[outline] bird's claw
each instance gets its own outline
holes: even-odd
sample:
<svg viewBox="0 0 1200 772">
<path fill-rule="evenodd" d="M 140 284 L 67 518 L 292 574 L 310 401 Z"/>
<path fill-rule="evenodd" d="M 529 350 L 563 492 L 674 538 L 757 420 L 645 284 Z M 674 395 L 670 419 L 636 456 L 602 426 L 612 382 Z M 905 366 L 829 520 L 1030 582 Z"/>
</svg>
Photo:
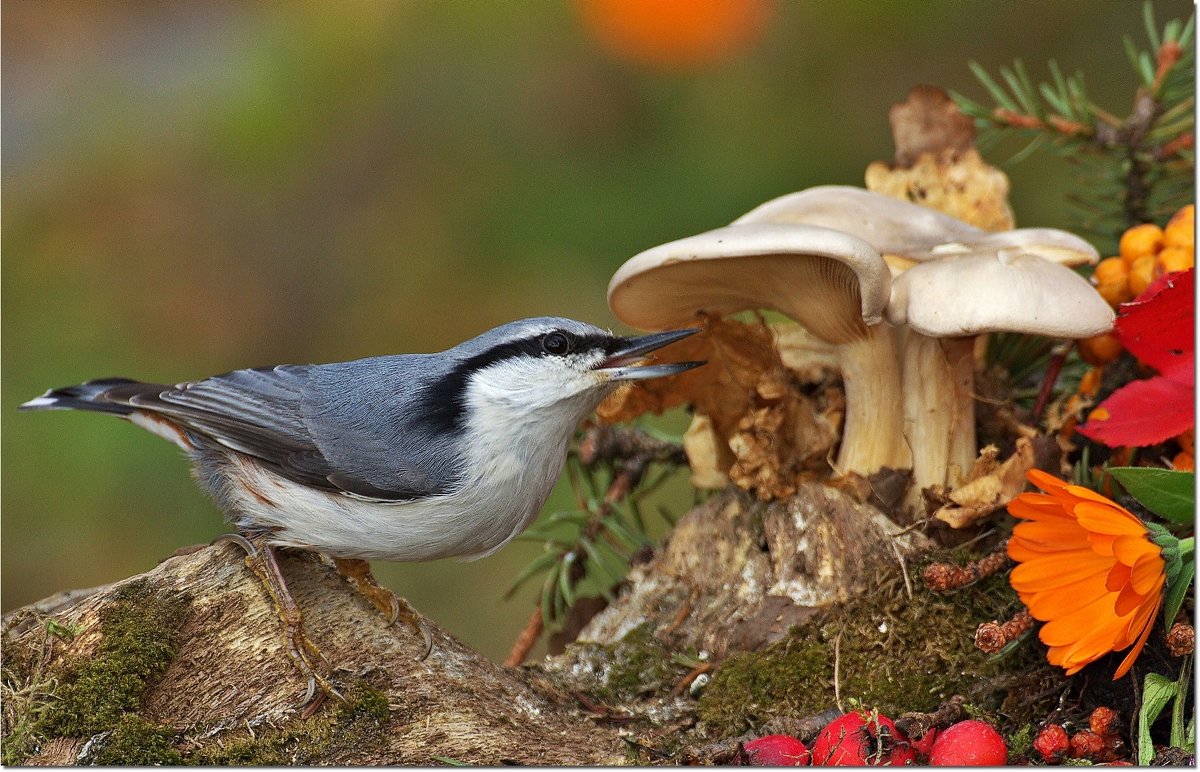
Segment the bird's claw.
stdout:
<svg viewBox="0 0 1200 772">
<path fill-rule="evenodd" d="M 426 620 L 409 604 L 396 596 L 398 602 L 396 606 L 395 615 L 390 623 L 394 625 L 396 621 L 403 621 L 422 637 L 424 648 L 417 661 L 423 661 L 432 653 L 433 643 L 432 631 Z"/>
<path fill-rule="evenodd" d="M 302 704 L 304 714 L 311 715 L 329 695 L 342 701 L 346 700 L 321 671 L 332 672 L 332 665 L 318 647 L 312 642 L 304 631 L 302 613 L 289 591 L 277 561 L 274 548 L 268 544 L 260 545 L 240 534 L 230 533 L 219 536 L 213 540 L 213 544 L 228 542 L 236 544 L 246 552 L 245 563 L 259 579 L 271 598 L 283 626 L 288 656 L 301 674 L 307 678 L 306 694 Z M 319 685 L 321 694 L 315 693 Z"/>
<path fill-rule="evenodd" d="M 245 552 L 248 558 L 258 558 L 258 550 L 250 540 L 239 534 L 235 533 L 226 533 L 216 536 L 209 544 L 212 546 L 223 543 L 232 543 L 242 548 Z"/>
<path fill-rule="evenodd" d="M 433 639 L 432 632 L 428 624 L 408 602 L 390 590 L 378 584 L 370 571 L 369 562 L 355 559 L 334 558 L 335 567 L 343 576 L 351 581 L 359 592 L 369 600 L 387 617 L 389 626 L 403 621 L 422 637 L 424 649 L 417 661 L 424 661 L 433 649 Z"/>
</svg>

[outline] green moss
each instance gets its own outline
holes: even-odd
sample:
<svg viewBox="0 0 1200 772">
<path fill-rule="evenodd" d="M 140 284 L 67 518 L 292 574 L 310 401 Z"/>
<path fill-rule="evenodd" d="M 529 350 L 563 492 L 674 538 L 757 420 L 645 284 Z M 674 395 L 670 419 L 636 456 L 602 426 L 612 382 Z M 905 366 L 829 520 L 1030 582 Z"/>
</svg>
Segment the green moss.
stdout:
<svg viewBox="0 0 1200 772">
<path fill-rule="evenodd" d="M 142 693 L 162 675 L 175 656 L 179 645 L 179 629 L 190 604 L 190 597 L 158 595 L 148 591 L 143 581 L 124 586 L 100 616 L 102 639 L 94 655 L 83 661 L 68 665 L 54 701 L 36 727 L 38 733 L 46 737 L 59 736 L 87 737 L 103 731 L 116 729 L 126 714 L 140 710 Z"/>
<path fill-rule="evenodd" d="M 86 757 L 87 762 L 99 766 L 160 766 L 179 765 L 182 760 L 181 754 L 172 747 L 173 731 L 170 727 L 159 725 L 131 713 L 122 716 L 109 736 L 96 742 L 96 749 Z"/>
<path fill-rule="evenodd" d="M 311 718 L 292 722 L 283 727 L 208 746 L 184 760 L 185 764 L 250 766 L 269 765 L 299 765 L 322 762 L 354 752 L 364 752 L 380 746 L 383 742 L 390 711 L 386 694 L 361 681 L 347 692 L 345 701 Z"/>
<path fill-rule="evenodd" d="M 1020 757 L 1026 756 L 1033 748 L 1033 726 L 1030 724 L 1026 724 L 1008 738 L 1006 744 L 1010 760 Z"/>
<path fill-rule="evenodd" d="M 720 734 L 737 734 L 756 727 L 774 717 L 812 715 L 830 707 L 839 695 L 844 705 L 853 700 L 886 713 L 932 710 L 955 693 L 985 707 L 995 707 L 1002 694 L 1007 671 L 1020 672 L 1036 668 L 1039 656 L 1030 646 L 1018 651 L 1010 660 L 998 663 L 973 646 L 973 633 L 980 622 L 1009 616 L 1019 605 L 1004 576 L 995 577 L 950 595 L 937 595 L 917 585 L 909 599 L 901 576 L 880 576 L 877 589 L 845 604 L 822 611 L 806 624 L 792 629 L 786 639 L 762 651 L 734 655 L 721 664 L 698 702 L 698 716 Z M 838 695 L 834 693 L 836 660 Z"/>
<path fill-rule="evenodd" d="M 740 653 L 729 658 L 721 665 L 701 696 L 698 707 L 698 716 L 723 733 L 737 734 L 752 726 L 756 726 L 777 715 L 806 715 L 820 711 L 808 711 L 809 695 L 806 691 L 818 684 L 832 684 L 832 662 L 823 646 L 811 644 L 797 636 L 789 639 L 760 653 Z M 731 701 L 736 702 L 733 713 L 729 713 Z"/>
<path fill-rule="evenodd" d="M 671 652 L 653 636 L 652 626 L 647 623 L 634 628 L 620 641 L 614 644 L 583 643 L 570 645 L 569 651 L 577 665 L 580 689 L 608 702 L 620 702 L 672 688 L 688 669 L 675 663 Z"/>
</svg>

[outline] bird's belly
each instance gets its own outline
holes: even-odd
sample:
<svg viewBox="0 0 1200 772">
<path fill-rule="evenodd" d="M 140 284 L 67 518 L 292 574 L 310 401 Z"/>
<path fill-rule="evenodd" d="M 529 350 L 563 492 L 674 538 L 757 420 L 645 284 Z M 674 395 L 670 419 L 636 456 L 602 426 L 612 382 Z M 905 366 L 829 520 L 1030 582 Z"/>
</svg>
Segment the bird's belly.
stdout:
<svg viewBox="0 0 1200 772">
<path fill-rule="evenodd" d="M 496 476 L 487 477 L 489 485 L 468 483 L 456 492 L 408 502 L 379 502 L 311 488 L 292 482 L 242 457 L 231 460 L 238 468 L 225 475 L 223 497 L 236 525 L 244 531 L 268 531 L 272 544 L 313 549 L 335 557 L 412 562 L 450 557 L 473 558 L 490 554 L 521 532 L 536 517 L 558 475 L 542 480 L 523 480 L 519 486 L 496 484 Z"/>
</svg>

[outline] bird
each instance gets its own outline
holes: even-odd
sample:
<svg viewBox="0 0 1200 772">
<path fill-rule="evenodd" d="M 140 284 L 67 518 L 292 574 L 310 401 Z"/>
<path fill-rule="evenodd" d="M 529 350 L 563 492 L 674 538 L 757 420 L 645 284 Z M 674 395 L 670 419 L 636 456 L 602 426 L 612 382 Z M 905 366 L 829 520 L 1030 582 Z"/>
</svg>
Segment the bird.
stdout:
<svg viewBox="0 0 1200 772">
<path fill-rule="evenodd" d="M 704 362 L 650 363 L 652 352 L 700 331 L 689 327 L 627 338 L 580 321 L 557 317 L 535 317 L 503 324 L 439 353 L 386 355 L 329 364 L 281 365 L 244 369 L 172 385 L 109 377 L 49 391 L 20 405 L 20 410 L 81 410 L 113 414 L 174 443 L 188 455 L 196 481 L 216 502 L 234 531 L 216 539 L 238 544 L 278 610 L 291 660 L 308 679 L 308 701 L 318 685 L 326 693 L 338 695 L 325 673 L 329 664 L 304 631 L 302 613 L 289 592 L 277 558 L 278 548 L 296 548 L 325 554 L 394 623 L 401 619 L 423 636 L 427 656 L 433 641 L 425 621 L 401 598 L 374 581 L 367 560 L 410 562 L 445 558 L 476 559 L 494 553 L 532 524 L 561 474 L 574 430 L 609 394 L 624 382 L 679 374 Z"/>
</svg>

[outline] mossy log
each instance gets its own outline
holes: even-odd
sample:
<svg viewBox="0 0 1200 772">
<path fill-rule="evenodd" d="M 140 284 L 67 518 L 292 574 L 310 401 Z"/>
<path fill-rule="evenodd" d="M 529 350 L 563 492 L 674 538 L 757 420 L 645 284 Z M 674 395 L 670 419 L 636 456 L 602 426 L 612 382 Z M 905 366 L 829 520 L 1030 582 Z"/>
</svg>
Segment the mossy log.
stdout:
<svg viewBox="0 0 1200 772">
<path fill-rule="evenodd" d="M 169 558 L 149 572 L 93 591 L 64 593 L 6 616 L 4 634 L 4 761 L 33 764 L 536 764 L 705 763 L 727 760 L 738 739 L 833 708 L 840 698 L 919 710 L 953 694 L 963 694 L 996 708 L 1009 683 L 969 642 L 976 623 L 1006 612 L 1016 600 L 1001 577 L 984 595 L 939 600 L 914 581 L 927 540 L 835 488 L 812 482 L 787 501 L 766 504 L 729 489 L 686 514 L 651 562 L 636 567 L 616 599 L 563 654 L 523 668 L 497 666 L 433 625 L 434 652 L 421 662 L 422 640 L 404 625 L 393 627 L 323 559 L 308 553 L 284 553 L 283 568 L 311 636 L 337 670 L 333 674 L 347 701 L 328 700 L 310 718 L 299 715 L 306 683 L 288 659 L 272 604 L 234 546 L 209 547 Z M 700 670 L 712 670 L 708 689 L 689 688 Z"/>
<path fill-rule="evenodd" d="M 421 638 L 405 625 L 393 626 L 330 567 L 311 554 L 288 553 L 282 563 L 294 596 L 304 611 L 308 633 L 336 669 L 333 681 L 345 689 L 346 703 L 329 700 L 309 719 L 299 715 L 307 683 L 287 658 L 274 609 L 236 546 L 218 546 L 170 558 L 147 573 L 97 590 L 47 615 L 31 606 L 5 620 L 4 675 L 13 691 L 42 692 L 43 708 L 5 730 L 6 759 L 31 764 L 121 763 L 346 764 L 433 764 L 440 758 L 469 763 L 606 764 L 624 758 L 616 727 L 590 723 L 577 703 L 528 671 L 495 665 L 432 624 L 434 649 L 423 662 Z M 27 738 L 40 738 L 27 757 L 16 746 Z"/>
</svg>

